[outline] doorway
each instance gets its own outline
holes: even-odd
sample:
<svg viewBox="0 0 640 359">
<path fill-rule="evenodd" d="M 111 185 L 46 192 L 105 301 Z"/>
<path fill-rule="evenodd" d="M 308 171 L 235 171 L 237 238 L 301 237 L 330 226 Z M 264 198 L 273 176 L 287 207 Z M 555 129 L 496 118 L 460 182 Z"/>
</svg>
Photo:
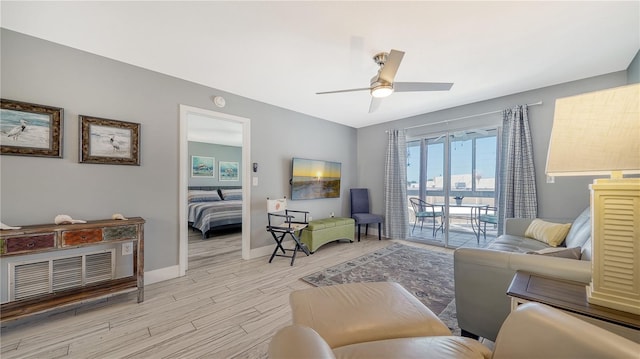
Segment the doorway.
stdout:
<svg viewBox="0 0 640 359">
<path fill-rule="evenodd" d="M 249 119 L 203 109 L 188 106 L 180 105 L 180 122 L 179 175 L 179 226 L 180 230 L 179 251 L 179 268 L 180 276 L 184 276 L 188 267 L 188 241 L 189 233 L 187 203 L 189 181 L 191 174 L 191 159 L 189 155 L 189 125 L 190 121 L 206 123 L 210 120 L 212 128 L 217 123 L 219 129 L 226 127 L 231 128 L 236 127 L 240 128 L 241 146 L 241 162 L 238 167 L 241 177 L 240 181 L 234 183 L 241 183 L 242 193 L 242 259 L 249 259 L 250 247 L 250 133 L 250 123 Z"/>
<path fill-rule="evenodd" d="M 482 244 L 478 235 L 478 217 L 481 212 L 496 206 L 497 200 L 497 173 L 500 143 L 500 128 L 490 128 L 440 132 L 427 135 L 407 141 L 408 159 L 407 176 L 408 184 L 407 193 L 409 198 L 416 197 L 430 205 L 429 210 L 435 215 L 425 218 L 416 218 L 416 209 L 410 208 L 409 238 L 427 242 L 431 244 L 454 248 L 462 246 Z"/>
</svg>

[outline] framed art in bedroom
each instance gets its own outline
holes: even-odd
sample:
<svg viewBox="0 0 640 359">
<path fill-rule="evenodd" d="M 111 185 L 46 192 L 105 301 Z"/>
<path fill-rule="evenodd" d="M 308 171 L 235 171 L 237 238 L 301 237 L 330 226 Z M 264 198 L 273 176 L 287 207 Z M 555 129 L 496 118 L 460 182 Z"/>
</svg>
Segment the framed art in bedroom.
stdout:
<svg viewBox="0 0 640 359">
<path fill-rule="evenodd" d="M 239 162 L 233 162 L 219 161 L 219 181 L 239 181 Z"/>
<path fill-rule="evenodd" d="M 140 162 L 139 156 L 140 124 L 81 115 L 79 116 L 80 126 L 80 163 L 132 165 L 139 166 Z"/>
<path fill-rule="evenodd" d="M 5 99 L 0 99 L 0 154 L 5 155 L 17 155 L 62 158 L 63 112 L 62 108 L 16 101 Z"/>
<path fill-rule="evenodd" d="M 191 177 L 200 177 L 215 178 L 215 157 L 195 156 L 191 156 Z"/>
</svg>

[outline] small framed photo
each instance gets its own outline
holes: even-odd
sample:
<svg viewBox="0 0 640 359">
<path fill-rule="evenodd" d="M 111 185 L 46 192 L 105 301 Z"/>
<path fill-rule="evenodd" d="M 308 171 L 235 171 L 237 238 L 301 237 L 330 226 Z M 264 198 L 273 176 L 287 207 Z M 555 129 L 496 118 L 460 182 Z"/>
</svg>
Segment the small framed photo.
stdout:
<svg viewBox="0 0 640 359">
<path fill-rule="evenodd" d="M 192 156 L 191 160 L 191 177 L 200 177 L 215 178 L 215 157 Z"/>
<path fill-rule="evenodd" d="M 88 116 L 80 115 L 80 163 L 134 165 L 139 166 L 139 140 L 140 124 Z"/>
<path fill-rule="evenodd" d="M 0 154 L 5 155 L 18 155 L 62 158 L 63 108 L 59 108 L 4 99 L 0 99 Z"/>
<path fill-rule="evenodd" d="M 239 162 L 233 162 L 219 161 L 219 181 L 239 181 Z"/>
</svg>

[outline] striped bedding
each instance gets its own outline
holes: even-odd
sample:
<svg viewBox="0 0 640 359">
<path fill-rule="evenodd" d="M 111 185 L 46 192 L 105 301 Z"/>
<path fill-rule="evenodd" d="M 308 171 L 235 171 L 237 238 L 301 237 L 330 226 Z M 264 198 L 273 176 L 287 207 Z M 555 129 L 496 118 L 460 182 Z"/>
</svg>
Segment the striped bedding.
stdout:
<svg viewBox="0 0 640 359">
<path fill-rule="evenodd" d="M 242 223 L 242 200 L 221 200 L 223 201 L 203 202 L 194 202 L 188 204 L 188 220 L 192 227 L 200 230 L 205 238 L 208 231 L 217 227 Z"/>
</svg>

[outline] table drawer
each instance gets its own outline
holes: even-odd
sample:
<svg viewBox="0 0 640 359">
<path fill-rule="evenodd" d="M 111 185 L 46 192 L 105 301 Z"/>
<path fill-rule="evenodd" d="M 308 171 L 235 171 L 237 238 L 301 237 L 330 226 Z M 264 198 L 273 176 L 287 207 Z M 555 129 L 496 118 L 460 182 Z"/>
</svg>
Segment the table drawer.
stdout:
<svg viewBox="0 0 640 359">
<path fill-rule="evenodd" d="M 46 234 L 28 235 L 6 238 L 4 239 L 6 243 L 6 254 L 11 254 L 21 252 L 25 252 L 51 248 L 55 248 L 55 233 L 44 233 Z"/>
<path fill-rule="evenodd" d="M 102 229 L 89 229 L 85 230 L 81 230 L 65 231 L 62 234 L 62 245 L 65 246 L 79 245 L 83 244 L 99 242 L 103 240 L 102 233 Z"/>
<path fill-rule="evenodd" d="M 112 240 L 133 239 L 137 239 L 137 225 L 127 225 L 129 226 L 109 227 L 105 227 L 103 230 L 103 237 L 105 241 Z"/>
</svg>

